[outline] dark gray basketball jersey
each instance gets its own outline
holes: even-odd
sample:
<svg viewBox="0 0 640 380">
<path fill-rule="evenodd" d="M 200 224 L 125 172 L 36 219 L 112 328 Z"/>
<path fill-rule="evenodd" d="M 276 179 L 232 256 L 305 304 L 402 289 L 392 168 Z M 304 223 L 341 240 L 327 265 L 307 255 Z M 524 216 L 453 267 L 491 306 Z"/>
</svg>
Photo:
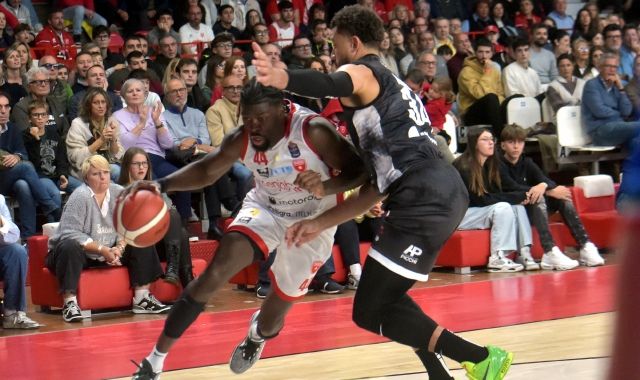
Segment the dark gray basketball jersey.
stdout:
<svg viewBox="0 0 640 380">
<path fill-rule="evenodd" d="M 424 163 L 427 159 L 442 158 L 431 132 L 430 121 L 424 107 L 419 98 L 403 81 L 382 65 L 377 55 L 367 55 L 352 63 L 364 65 L 371 69 L 380 86 L 380 93 L 374 101 L 365 107 L 348 107 L 343 105 L 345 118 L 351 138 L 363 160 L 376 190 L 380 194 L 385 194 L 388 190 L 389 186 L 411 168 Z"/>
</svg>

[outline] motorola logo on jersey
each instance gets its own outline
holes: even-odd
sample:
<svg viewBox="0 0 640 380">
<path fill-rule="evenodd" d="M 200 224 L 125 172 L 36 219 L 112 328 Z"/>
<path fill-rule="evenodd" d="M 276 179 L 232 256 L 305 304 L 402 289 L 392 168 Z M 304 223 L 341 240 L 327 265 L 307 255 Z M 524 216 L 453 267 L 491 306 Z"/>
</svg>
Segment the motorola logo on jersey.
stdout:
<svg viewBox="0 0 640 380">
<path fill-rule="evenodd" d="M 407 248 L 406 248 L 401 256 L 402 259 L 413 264 L 417 264 L 418 260 L 417 256 L 421 256 L 423 251 L 422 249 L 414 245 L 411 245 Z"/>
<path fill-rule="evenodd" d="M 308 201 L 321 200 L 314 195 L 308 195 L 310 196 L 302 197 L 304 198 L 285 200 L 281 200 L 277 201 L 274 197 L 270 196 L 268 198 L 270 203 L 274 205 L 278 204 L 279 205 L 300 205 L 305 203 Z"/>
<path fill-rule="evenodd" d="M 270 175 L 269 170 L 268 168 L 261 169 L 259 168 L 255 170 L 257 171 L 257 173 L 261 176 L 265 178 L 269 178 Z"/>
<path fill-rule="evenodd" d="M 277 215 L 281 217 L 291 217 L 291 213 L 287 212 L 284 212 L 276 208 L 271 206 L 272 205 L 266 205 L 268 206 L 268 210 Z"/>
</svg>

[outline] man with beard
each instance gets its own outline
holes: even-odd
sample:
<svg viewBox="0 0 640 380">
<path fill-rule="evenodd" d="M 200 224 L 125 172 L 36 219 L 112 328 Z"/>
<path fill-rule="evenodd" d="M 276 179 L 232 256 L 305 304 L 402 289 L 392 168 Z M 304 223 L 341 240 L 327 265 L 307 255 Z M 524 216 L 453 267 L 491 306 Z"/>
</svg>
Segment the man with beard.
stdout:
<svg viewBox="0 0 640 380">
<path fill-rule="evenodd" d="M 532 38 L 530 50 L 529 66 L 537 72 L 541 84 L 546 85 L 555 79 L 558 75 L 555 55 L 544 47 L 548 39 L 548 27 L 543 24 L 535 24 L 532 28 Z"/>
<path fill-rule="evenodd" d="M 473 56 L 474 52 L 468 35 L 463 32 L 453 36 L 453 42 L 456 49 L 456 53 L 453 56 L 447 63 L 448 72 L 453 84 L 453 90 L 456 94 L 458 91 L 458 82 L 457 84 L 458 77 L 463 67 L 464 61 L 468 56 Z"/>
</svg>

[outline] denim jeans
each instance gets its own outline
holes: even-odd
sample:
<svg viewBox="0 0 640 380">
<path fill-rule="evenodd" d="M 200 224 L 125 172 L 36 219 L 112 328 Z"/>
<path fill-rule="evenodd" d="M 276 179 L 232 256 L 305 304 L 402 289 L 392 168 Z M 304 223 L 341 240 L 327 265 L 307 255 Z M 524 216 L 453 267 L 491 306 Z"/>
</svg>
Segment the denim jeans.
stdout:
<svg viewBox="0 0 640 380">
<path fill-rule="evenodd" d="M 500 202 L 492 205 L 481 207 L 469 207 L 457 230 L 491 229 L 490 248 L 491 253 L 496 253 L 500 251 L 507 253 L 513 252 L 518 248 L 517 243 L 516 216 L 510 204 L 504 202 Z"/>
<path fill-rule="evenodd" d="M 27 274 L 28 258 L 28 254 L 26 249 L 18 243 L 15 243 L 0 247 L 0 280 L 3 281 L 4 301 L 4 310 L 26 311 L 26 294 L 25 283 Z"/>
<path fill-rule="evenodd" d="M 543 197 L 543 200 L 536 204 L 526 205 L 527 214 L 531 223 L 538 232 L 540 242 L 545 252 L 549 252 L 556 245 L 549 228 L 548 216 L 553 214 L 559 212 L 562 218 L 569 229 L 572 236 L 581 247 L 590 240 L 579 218 L 572 202 L 561 200 L 551 197 Z"/>
<path fill-rule="evenodd" d="M 30 16 L 30 20 L 33 28 L 35 28 L 37 24 L 42 24 L 39 19 L 37 15 L 36 11 L 31 1 L 32 0 L 22 0 L 20 4 L 24 6 L 29 10 Z"/>
<path fill-rule="evenodd" d="M 117 182 L 119 178 L 121 169 L 119 165 L 117 164 L 110 164 L 110 174 L 111 182 L 116 183 L 118 183 Z"/>
<path fill-rule="evenodd" d="M 238 162 L 233 165 L 231 173 L 232 175 L 236 179 L 237 183 L 237 196 L 240 201 L 242 201 L 246 195 L 246 193 L 251 189 L 246 189 L 246 182 L 250 179 L 252 175 L 252 171 L 250 170 L 244 165 Z"/>
<path fill-rule="evenodd" d="M 36 202 L 40 205 L 47 216 L 61 207 L 54 201 L 49 194 L 46 187 L 43 185 L 34 169 L 29 163 L 24 162 L 20 162 L 12 168 L 4 171 L 0 177 L 0 193 L 9 195 L 14 197 L 18 200 L 21 224 L 21 236 L 24 241 L 36 233 Z"/>
<path fill-rule="evenodd" d="M 61 190 L 66 192 L 66 193 L 70 194 L 76 189 L 84 183 L 71 176 L 67 177 L 68 183 L 65 189 L 60 189 L 60 181 L 59 179 L 54 182 L 52 179 L 46 178 L 40 178 L 41 182 L 46 189 L 49 195 L 59 208 L 62 206 L 62 197 L 60 193 Z M 53 216 L 48 214 L 47 218 L 49 223 L 54 222 Z M 27 186 L 25 191 L 31 192 L 30 191 Z"/>
<path fill-rule="evenodd" d="M 94 15 L 92 19 L 85 18 L 85 8 L 80 5 L 69 7 L 62 10 L 63 16 L 65 20 L 71 20 L 73 23 L 73 35 L 80 35 L 82 32 L 82 22 L 85 21 L 90 25 L 94 27 L 100 25 L 107 26 L 107 21 L 103 17 L 98 14 L 94 12 Z"/>
<path fill-rule="evenodd" d="M 150 159 L 152 166 L 154 179 L 163 178 L 179 170 L 178 168 L 171 164 L 163 157 L 153 154 L 149 154 Z M 187 191 L 177 191 L 175 197 L 175 205 L 177 210 L 183 219 L 191 217 L 191 192 Z"/>
<path fill-rule="evenodd" d="M 632 122 L 624 122 L 610 122 L 602 125 L 590 133 L 593 141 L 593 144 L 597 146 L 609 146 L 628 145 L 635 136 L 640 128 L 640 121 Z"/>
</svg>

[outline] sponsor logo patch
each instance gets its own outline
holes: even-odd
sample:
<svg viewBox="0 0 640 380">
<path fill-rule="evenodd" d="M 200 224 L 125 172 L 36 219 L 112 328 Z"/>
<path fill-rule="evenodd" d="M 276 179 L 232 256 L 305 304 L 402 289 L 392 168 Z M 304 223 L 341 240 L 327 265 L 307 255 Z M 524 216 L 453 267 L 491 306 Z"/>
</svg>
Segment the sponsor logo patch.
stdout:
<svg viewBox="0 0 640 380">
<path fill-rule="evenodd" d="M 257 173 L 262 177 L 267 178 L 269 178 L 270 174 L 269 173 L 269 168 L 259 169 L 260 168 L 256 169 Z"/>
<path fill-rule="evenodd" d="M 324 263 L 321 261 L 315 261 L 312 263 L 311 274 L 315 274 L 322 266 Z"/>
<path fill-rule="evenodd" d="M 241 217 L 236 221 L 239 223 L 247 224 L 253 219 L 250 217 Z"/>
<path fill-rule="evenodd" d="M 300 151 L 297 145 L 293 142 L 289 142 L 288 147 L 288 149 L 290 153 L 292 158 L 296 158 L 300 156 Z"/>
<path fill-rule="evenodd" d="M 293 160 L 292 163 L 294 169 L 299 172 L 304 172 L 306 169 L 306 161 L 303 159 L 295 159 L 297 160 Z"/>
</svg>

